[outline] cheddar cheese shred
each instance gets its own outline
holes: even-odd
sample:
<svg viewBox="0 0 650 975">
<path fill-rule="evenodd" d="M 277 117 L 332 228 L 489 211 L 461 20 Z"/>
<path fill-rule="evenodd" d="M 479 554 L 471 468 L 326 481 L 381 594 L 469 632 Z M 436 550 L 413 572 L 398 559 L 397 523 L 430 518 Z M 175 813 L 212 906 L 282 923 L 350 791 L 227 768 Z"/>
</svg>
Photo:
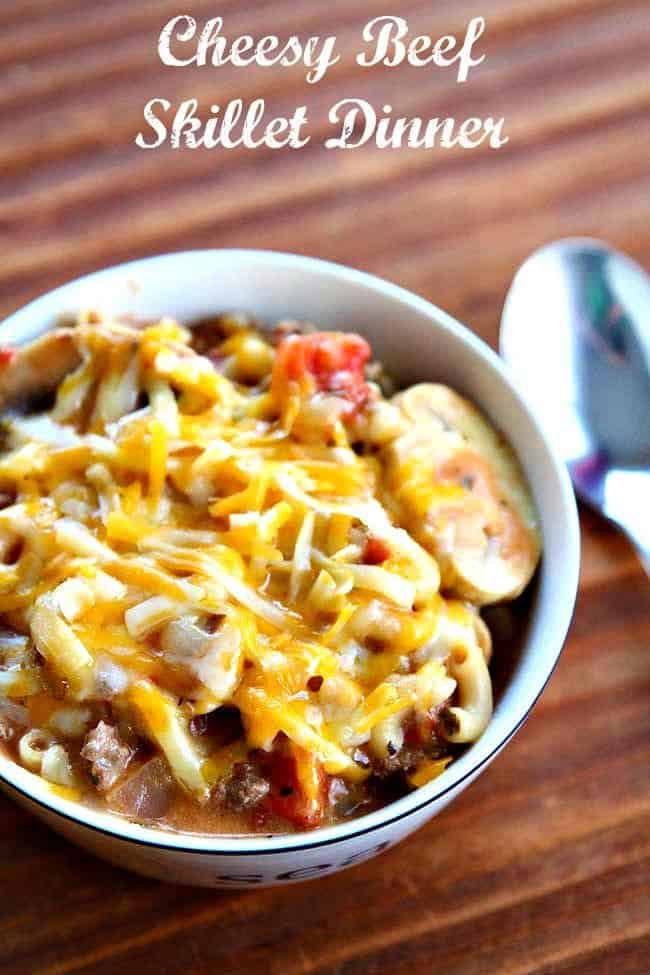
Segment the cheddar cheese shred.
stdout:
<svg viewBox="0 0 650 975">
<path fill-rule="evenodd" d="M 28 346 L 4 352 L 0 372 L 3 417 L 0 461 L 0 736 L 17 762 L 70 794 L 144 821 L 216 832 L 305 829 L 360 813 L 442 774 L 461 748 L 481 735 L 491 717 L 490 634 L 480 615 L 481 606 L 517 597 L 530 581 L 541 552 L 535 512 L 523 475 L 510 449 L 475 408 L 444 386 L 423 384 L 388 399 L 385 378 L 363 337 L 286 322 L 262 327 L 243 315 L 229 315 L 186 328 L 169 319 L 143 324 L 86 314 Z"/>
</svg>

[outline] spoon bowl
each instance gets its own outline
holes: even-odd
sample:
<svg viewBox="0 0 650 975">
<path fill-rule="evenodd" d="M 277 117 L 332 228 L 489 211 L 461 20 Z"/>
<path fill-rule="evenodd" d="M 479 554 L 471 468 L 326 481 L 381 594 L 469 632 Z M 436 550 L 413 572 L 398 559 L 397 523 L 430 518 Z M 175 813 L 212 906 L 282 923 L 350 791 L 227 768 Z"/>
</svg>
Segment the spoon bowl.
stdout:
<svg viewBox="0 0 650 975">
<path fill-rule="evenodd" d="M 501 322 L 500 351 L 519 381 L 523 393 L 538 414 L 557 452 L 567 465 L 578 496 L 624 530 L 636 547 L 646 570 L 650 573 L 650 517 L 646 508 L 650 493 L 650 278 L 638 264 L 601 242 L 588 239 L 565 239 L 545 246 L 530 256 L 517 272 L 505 303 Z"/>
</svg>

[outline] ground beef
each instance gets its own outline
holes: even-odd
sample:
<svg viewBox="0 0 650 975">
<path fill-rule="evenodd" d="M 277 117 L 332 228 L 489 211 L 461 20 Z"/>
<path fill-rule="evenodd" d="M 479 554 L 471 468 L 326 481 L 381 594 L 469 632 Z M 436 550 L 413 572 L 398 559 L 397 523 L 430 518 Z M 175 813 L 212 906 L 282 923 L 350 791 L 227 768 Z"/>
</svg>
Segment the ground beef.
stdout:
<svg viewBox="0 0 650 975">
<path fill-rule="evenodd" d="M 0 699 L 0 741 L 8 741 L 24 731 L 29 725 L 29 714 L 26 708 L 11 701 Z"/>
<path fill-rule="evenodd" d="M 457 720 L 449 708 L 448 701 L 432 709 L 425 715 L 412 715 L 406 723 L 404 745 L 398 750 L 391 751 L 389 746 L 389 754 L 382 758 L 372 758 L 372 774 L 379 778 L 386 778 L 395 775 L 407 775 L 412 772 L 426 759 L 437 759 L 447 756 L 452 750 L 447 740 L 447 734 L 455 730 L 454 724 Z"/>
<path fill-rule="evenodd" d="M 438 738 L 445 741 L 450 737 L 458 732 L 460 725 L 457 717 L 446 704 L 438 709 L 436 716 L 437 720 L 436 731 Z"/>
<path fill-rule="evenodd" d="M 15 494 L 11 494 L 2 490 L 0 493 L 0 509 L 3 509 L 12 505 L 15 503 L 16 498 Z"/>
<path fill-rule="evenodd" d="M 387 777 L 399 772 L 407 773 L 415 769 L 419 763 L 420 764 L 424 757 L 424 752 L 422 748 L 411 748 L 404 746 L 393 755 L 389 755 L 384 758 L 378 758 L 373 760 L 372 769 L 373 774 L 381 778 Z"/>
<path fill-rule="evenodd" d="M 239 710 L 234 707 L 222 706 L 211 712 L 193 717 L 189 726 L 191 735 L 195 737 L 208 736 L 213 749 L 225 746 L 243 737 L 244 731 Z"/>
<path fill-rule="evenodd" d="M 192 324 L 192 348 L 201 355 L 206 355 L 226 337 L 220 325 L 218 318 L 210 318 Z"/>
<path fill-rule="evenodd" d="M 91 775 L 98 789 L 103 792 L 109 790 L 125 771 L 133 755 L 133 749 L 122 741 L 115 727 L 101 720 L 95 728 L 87 734 L 80 755 L 90 763 L 91 769 Z"/>
<path fill-rule="evenodd" d="M 254 808 L 267 796 L 270 790 L 270 785 L 267 779 L 261 776 L 254 766 L 249 763 L 238 763 L 233 766 L 231 773 L 218 784 L 215 793 L 217 800 L 233 811 L 241 811 Z"/>
<path fill-rule="evenodd" d="M 337 819 L 357 815 L 372 802 L 372 797 L 369 792 L 366 782 L 358 783 L 351 783 L 336 777 L 332 777 L 329 782 L 328 791 L 328 804 Z"/>
</svg>

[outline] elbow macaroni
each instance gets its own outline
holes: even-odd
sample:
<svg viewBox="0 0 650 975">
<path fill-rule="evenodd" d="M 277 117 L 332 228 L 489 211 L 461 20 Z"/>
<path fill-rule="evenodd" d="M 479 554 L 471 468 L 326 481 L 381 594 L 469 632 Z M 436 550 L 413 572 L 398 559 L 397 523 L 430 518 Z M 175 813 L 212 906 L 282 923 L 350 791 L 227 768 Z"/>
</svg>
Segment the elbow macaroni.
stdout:
<svg viewBox="0 0 650 975">
<path fill-rule="evenodd" d="M 82 315 L 73 335 L 76 367 L 60 384 L 54 406 L 44 417 L 28 422 L 7 414 L 10 449 L 0 456 L 0 489 L 13 499 L 0 514 L 0 619 L 9 636 L 0 639 L 0 695 L 21 699 L 33 726 L 16 741 L 16 757 L 26 768 L 61 786 L 79 785 L 84 765 L 69 758 L 93 724 L 112 715 L 117 743 L 122 725 L 160 751 L 180 789 L 201 805 L 243 757 L 265 769 L 263 755 L 290 754 L 298 769 L 309 768 L 310 803 L 318 801 L 321 777 L 337 777 L 355 789 L 397 769 L 413 787 L 442 773 L 460 745 L 477 740 L 492 714 L 491 637 L 476 605 L 442 591 L 438 559 L 400 520 L 404 496 L 425 514 L 432 487 L 419 488 L 416 457 L 407 457 L 403 484 L 395 488 L 398 438 L 413 437 L 413 419 L 362 376 L 366 344 L 358 337 L 329 333 L 284 338 L 279 345 L 242 317 L 224 322 L 225 337 L 198 329 L 195 350 L 190 332 L 168 319 L 143 327 Z M 238 712 L 244 732 L 230 751 L 194 734 L 195 723 L 225 709 Z M 476 504 L 453 489 L 454 504 Z M 124 754 L 139 750 L 133 739 Z"/>
<path fill-rule="evenodd" d="M 466 743 L 474 741 L 484 732 L 492 714 L 492 688 L 491 681 L 483 653 L 476 643 L 454 646 L 450 655 L 448 664 L 451 676 L 455 679 L 458 685 L 460 702 L 459 706 L 449 707 L 450 727 L 447 733 L 448 739 L 455 743 Z"/>
</svg>

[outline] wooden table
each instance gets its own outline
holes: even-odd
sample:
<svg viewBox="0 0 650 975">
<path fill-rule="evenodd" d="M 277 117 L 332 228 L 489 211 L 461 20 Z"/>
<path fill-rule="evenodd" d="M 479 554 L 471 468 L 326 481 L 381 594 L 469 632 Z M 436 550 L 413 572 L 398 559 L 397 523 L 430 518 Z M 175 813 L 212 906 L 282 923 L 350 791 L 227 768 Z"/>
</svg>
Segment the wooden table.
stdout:
<svg viewBox="0 0 650 975">
<path fill-rule="evenodd" d="M 532 249 L 550 239 L 575 233 L 602 236 L 650 267 L 650 82 L 648 71 L 650 12 L 647 0 L 469 0 L 392 3 L 389 10 L 408 18 L 412 34 L 459 32 L 473 14 L 486 16 L 485 61 L 461 87 L 448 70 L 356 67 L 363 23 L 386 10 L 374 0 L 274 0 L 244 5 L 236 1 L 8 0 L 0 6 L 0 61 L 4 75 L 0 98 L 0 313 L 7 313 L 64 280 L 107 264 L 168 249 L 233 246 L 272 248 L 317 255 L 376 272 L 434 300 L 494 344 L 503 300 L 515 267 Z M 340 975 L 427 972 L 463 975 L 646 975 L 650 970 L 650 588 L 628 543 L 603 523 L 583 512 L 583 571 L 575 620 L 561 664 L 527 725 L 496 763 L 453 806 L 394 851 L 344 874 L 286 889 L 223 893 L 163 886 L 112 868 L 74 849 L 5 800 L 0 800 L 0 964 L 5 975 L 205 972 Z M 163 95 L 175 103 L 194 94 L 203 104 L 264 96 L 272 116 L 308 104 L 313 138 L 304 150 L 143 150 L 133 144 L 147 99 Z M 307 86 L 301 69 L 163 68 L 155 53 L 159 27 L 182 10 L 203 18 L 223 14 L 227 33 L 338 34 L 342 59 L 318 86 Z M 505 116 L 509 144 L 501 149 L 325 151 L 328 106 L 350 96 L 393 105 L 400 116 Z"/>
</svg>

